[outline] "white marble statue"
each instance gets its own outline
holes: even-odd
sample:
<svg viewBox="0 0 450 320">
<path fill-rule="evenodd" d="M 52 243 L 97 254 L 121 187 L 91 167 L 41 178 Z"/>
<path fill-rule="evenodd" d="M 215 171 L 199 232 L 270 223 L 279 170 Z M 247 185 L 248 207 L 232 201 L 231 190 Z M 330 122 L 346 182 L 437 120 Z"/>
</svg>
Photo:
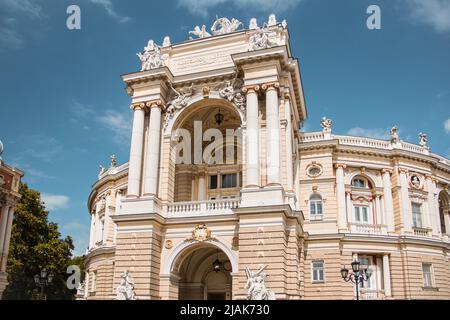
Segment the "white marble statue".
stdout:
<svg viewBox="0 0 450 320">
<path fill-rule="evenodd" d="M 211 36 L 211 34 L 210 33 L 206 31 L 206 26 L 204 25 L 202 25 L 201 29 L 199 26 L 195 26 L 193 31 L 189 31 L 189 34 L 192 34 L 198 37 L 199 38 L 203 38 Z"/>
<path fill-rule="evenodd" d="M 281 24 L 284 29 L 288 28 L 287 27 L 287 21 L 284 19 Z"/>
<path fill-rule="evenodd" d="M 399 133 L 398 135 L 398 130 L 397 126 L 393 126 L 395 127 L 392 127 L 390 131 L 391 139 L 391 143 L 395 144 L 400 142 Z"/>
<path fill-rule="evenodd" d="M 145 71 L 161 67 L 165 65 L 165 57 L 162 56 L 160 51 L 161 47 L 155 44 L 153 40 L 149 40 L 149 41 L 147 45 L 144 49 L 143 53 L 136 53 L 139 58 L 142 64 L 141 71 Z"/>
<path fill-rule="evenodd" d="M 4 148 L 3 144 L 0 139 L 0 160 L 2 160 L 2 157 L 1 156 L 3 152 Z"/>
<path fill-rule="evenodd" d="M 323 129 L 323 131 L 330 131 L 332 126 L 332 120 L 325 117 L 322 117 L 321 122 L 321 126 Z"/>
<path fill-rule="evenodd" d="M 118 287 L 117 286 L 117 291 L 116 300 L 137 300 L 137 298 L 134 291 L 134 282 L 132 278 L 129 274 L 128 269 L 121 274 L 121 281 Z"/>
<path fill-rule="evenodd" d="M 117 165 L 117 159 L 115 154 L 112 154 L 110 157 L 110 167 L 116 167 Z"/>
<path fill-rule="evenodd" d="M 269 48 L 274 45 L 270 39 L 271 32 L 268 29 L 266 25 L 261 28 L 257 28 L 255 32 L 250 38 L 249 40 L 250 50 L 257 50 Z"/>
<path fill-rule="evenodd" d="M 256 18 L 252 18 L 250 19 L 249 28 L 250 30 L 257 29 L 258 27 L 257 23 L 257 19 Z"/>
<path fill-rule="evenodd" d="M 273 26 L 277 24 L 277 22 L 275 14 L 270 14 L 269 17 L 267 25 L 270 27 L 271 26 Z"/>
<path fill-rule="evenodd" d="M 245 268 L 247 278 L 247 282 L 244 288 L 248 289 L 247 296 L 247 300 L 276 300 L 275 294 L 267 289 L 265 285 L 265 280 L 267 276 L 266 273 L 263 272 L 267 265 L 263 265 L 257 272 L 250 271 L 248 267 Z"/>
<path fill-rule="evenodd" d="M 213 35 L 219 35 L 233 32 L 237 30 L 242 24 L 243 23 L 233 17 L 231 21 L 227 18 L 223 17 L 224 18 L 217 18 L 211 28 Z"/>
<path fill-rule="evenodd" d="M 171 46 L 171 41 L 169 36 L 165 36 L 163 40 L 163 42 L 162 47 L 165 48 L 163 47 L 167 47 Z"/>
<path fill-rule="evenodd" d="M 429 147 L 428 146 L 428 141 L 427 134 L 421 132 L 420 134 L 419 132 L 419 145 L 425 148 Z"/>
</svg>

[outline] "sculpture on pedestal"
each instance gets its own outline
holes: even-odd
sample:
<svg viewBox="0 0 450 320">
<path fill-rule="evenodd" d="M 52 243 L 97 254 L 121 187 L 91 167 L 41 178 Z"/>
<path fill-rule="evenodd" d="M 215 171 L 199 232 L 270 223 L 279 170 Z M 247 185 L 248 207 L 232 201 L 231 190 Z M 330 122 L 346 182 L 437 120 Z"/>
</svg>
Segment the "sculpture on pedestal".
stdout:
<svg viewBox="0 0 450 320">
<path fill-rule="evenodd" d="M 117 293 L 116 300 L 137 300 L 137 298 L 134 291 L 134 282 L 132 278 L 129 274 L 128 270 L 125 270 L 121 275 L 121 281 L 118 287 L 117 288 Z"/>
<path fill-rule="evenodd" d="M 248 267 L 245 268 L 247 278 L 247 282 L 244 288 L 248 289 L 247 296 L 247 300 L 276 300 L 275 294 L 266 288 L 265 284 L 265 280 L 267 276 L 266 273 L 263 272 L 267 265 L 263 265 L 257 272 L 250 271 Z"/>
<path fill-rule="evenodd" d="M 391 142 L 392 144 L 396 144 L 400 142 L 400 140 L 398 132 L 397 126 L 395 126 L 391 128 L 390 132 L 391 138 Z"/>
<path fill-rule="evenodd" d="M 420 134 L 419 132 L 419 144 L 421 147 L 428 148 L 428 141 L 427 134 L 421 132 Z"/>
</svg>

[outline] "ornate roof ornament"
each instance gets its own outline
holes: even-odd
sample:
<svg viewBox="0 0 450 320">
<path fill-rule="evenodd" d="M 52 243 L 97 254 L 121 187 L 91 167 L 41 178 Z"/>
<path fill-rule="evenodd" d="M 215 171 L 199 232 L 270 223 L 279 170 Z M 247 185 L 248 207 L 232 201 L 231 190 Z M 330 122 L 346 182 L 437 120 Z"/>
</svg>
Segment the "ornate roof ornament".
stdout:
<svg viewBox="0 0 450 320">
<path fill-rule="evenodd" d="M 278 23 L 277 22 L 275 14 L 270 14 L 268 20 L 267 24 L 270 28 L 270 26 L 274 26 Z"/>
<path fill-rule="evenodd" d="M 153 40 L 149 40 L 147 45 L 142 53 L 137 53 L 137 57 L 138 56 L 142 64 L 141 71 L 145 71 L 158 68 L 165 66 L 165 61 L 168 55 L 162 55 L 160 51 L 161 46 L 155 44 Z"/>
<path fill-rule="evenodd" d="M 254 34 L 250 37 L 249 41 L 250 49 L 251 51 L 269 48 L 275 45 L 270 39 L 273 32 L 271 32 L 266 24 L 261 28 L 257 27 L 254 29 L 256 30 Z"/>
<path fill-rule="evenodd" d="M 255 272 L 254 271 L 250 271 L 248 267 L 245 268 L 246 276 L 247 276 L 247 280 L 246 284 L 244 288 L 248 289 L 247 294 L 247 300 L 276 300 L 275 295 L 272 291 L 268 290 L 265 285 L 265 281 L 267 277 L 267 274 L 263 272 L 266 269 L 267 265 L 264 265 L 259 268 L 259 270 Z"/>
<path fill-rule="evenodd" d="M 138 299 L 135 294 L 134 290 L 135 284 L 134 286 L 134 281 L 127 270 L 125 270 L 121 275 L 121 281 L 118 287 L 117 286 L 117 291 L 116 300 L 138 300 Z"/>
<path fill-rule="evenodd" d="M 204 25 L 201 26 L 203 27 L 195 26 L 194 29 L 195 30 L 189 31 L 189 35 L 191 35 L 191 34 L 196 36 L 199 38 L 203 38 L 212 36 L 211 35 L 210 33 L 206 31 L 206 26 Z M 191 36 L 190 39 L 192 39 Z"/>
<path fill-rule="evenodd" d="M 163 47 L 167 47 L 171 46 L 171 41 L 169 36 L 165 36 L 163 40 L 163 42 L 162 47 L 165 48 Z"/>
<path fill-rule="evenodd" d="M 397 126 L 395 126 L 391 128 L 390 132 L 391 138 L 391 142 L 392 144 L 396 144 L 400 142 L 399 133 L 398 135 L 398 130 Z"/>
<path fill-rule="evenodd" d="M 257 29 L 258 27 L 257 23 L 257 19 L 256 18 L 252 18 L 250 19 L 249 28 L 250 30 Z"/>
<path fill-rule="evenodd" d="M 324 117 L 322 117 L 321 122 L 320 121 L 321 126 L 323 129 L 323 131 L 331 131 L 332 125 L 332 120 L 328 118 Z"/>
<path fill-rule="evenodd" d="M 213 35 L 219 35 L 233 32 L 237 30 L 241 25 L 244 25 L 240 21 L 234 18 L 230 21 L 228 18 L 224 17 L 220 18 L 216 18 L 216 20 L 212 26 L 211 29 Z"/>
<path fill-rule="evenodd" d="M 420 132 L 419 135 L 419 145 L 424 148 L 428 148 L 428 141 L 427 134 Z"/>
<path fill-rule="evenodd" d="M 116 167 L 117 165 L 117 159 L 115 154 L 112 154 L 110 157 L 110 167 Z"/>
</svg>

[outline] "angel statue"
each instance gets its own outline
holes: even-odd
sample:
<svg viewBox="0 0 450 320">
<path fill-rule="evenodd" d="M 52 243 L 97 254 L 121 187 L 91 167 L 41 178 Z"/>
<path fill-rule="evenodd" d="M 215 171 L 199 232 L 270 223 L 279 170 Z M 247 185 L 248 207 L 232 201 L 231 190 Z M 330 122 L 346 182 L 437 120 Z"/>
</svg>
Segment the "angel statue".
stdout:
<svg viewBox="0 0 450 320">
<path fill-rule="evenodd" d="M 276 300 L 275 294 L 267 289 L 265 285 L 265 280 L 267 276 L 263 271 L 266 269 L 267 265 L 263 265 L 257 272 L 250 271 L 248 267 L 245 268 L 247 278 L 247 282 L 244 288 L 248 289 L 247 296 L 247 300 Z"/>
<path fill-rule="evenodd" d="M 428 146 L 428 141 L 427 134 L 421 132 L 420 134 L 419 132 L 419 145 L 422 147 L 427 148 Z"/>
<path fill-rule="evenodd" d="M 134 291 L 134 282 L 130 275 L 129 274 L 128 270 L 125 270 L 121 275 L 121 280 L 120 284 L 117 288 L 117 293 L 116 300 L 137 300 L 137 298 Z"/>
<path fill-rule="evenodd" d="M 189 34 L 193 34 L 194 35 L 199 37 L 197 38 L 203 38 L 211 36 L 211 34 L 206 31 L 206 26 L 204 25 L 203 24 L 201 30 L 199 26 L 195 26 L 193 31 L 189 31 Z"/>
<path fill-rule="evenodd" d="M 231 21 L 227 18 L 223 17 L 224 18 L 217 18 L 213 25 L 212 24 L 211 30 L 214 35 L 219 35 L 233 32 L 237 30 L 241 24 L 243 23 L 233 17 Z"/>
</svg>

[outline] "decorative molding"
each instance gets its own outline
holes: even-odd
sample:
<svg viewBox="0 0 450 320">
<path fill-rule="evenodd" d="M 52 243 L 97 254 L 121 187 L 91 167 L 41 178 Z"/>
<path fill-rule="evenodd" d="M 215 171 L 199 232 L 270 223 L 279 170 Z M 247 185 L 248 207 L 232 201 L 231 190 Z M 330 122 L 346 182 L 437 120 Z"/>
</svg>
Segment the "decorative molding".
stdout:
<svg viewBox="0 0 450 320">
<path fill-rule="evenodd" d="M 211 231 L 207 228 L 206 224 L 200 224 L 196 226 L 192 232 L 191 236 L 184 241 L 192 242 L 194 241 L 201 242 L 215 240 L 217 239 L 211 235 Z"/>
<path fill-rule="evenodd" d="M 336 163 L 335 166 L 336 169 L 340 168 L 344 169 L 348 166 L 346 164 L 340 163 Z"/>
<path fill-rule="evenodd" d="M 166 240 L 165 243 L 165 248 L 167 249 L 171 249 L 173 246 L 173 241 L 171 240 Z"/>
</svg>

